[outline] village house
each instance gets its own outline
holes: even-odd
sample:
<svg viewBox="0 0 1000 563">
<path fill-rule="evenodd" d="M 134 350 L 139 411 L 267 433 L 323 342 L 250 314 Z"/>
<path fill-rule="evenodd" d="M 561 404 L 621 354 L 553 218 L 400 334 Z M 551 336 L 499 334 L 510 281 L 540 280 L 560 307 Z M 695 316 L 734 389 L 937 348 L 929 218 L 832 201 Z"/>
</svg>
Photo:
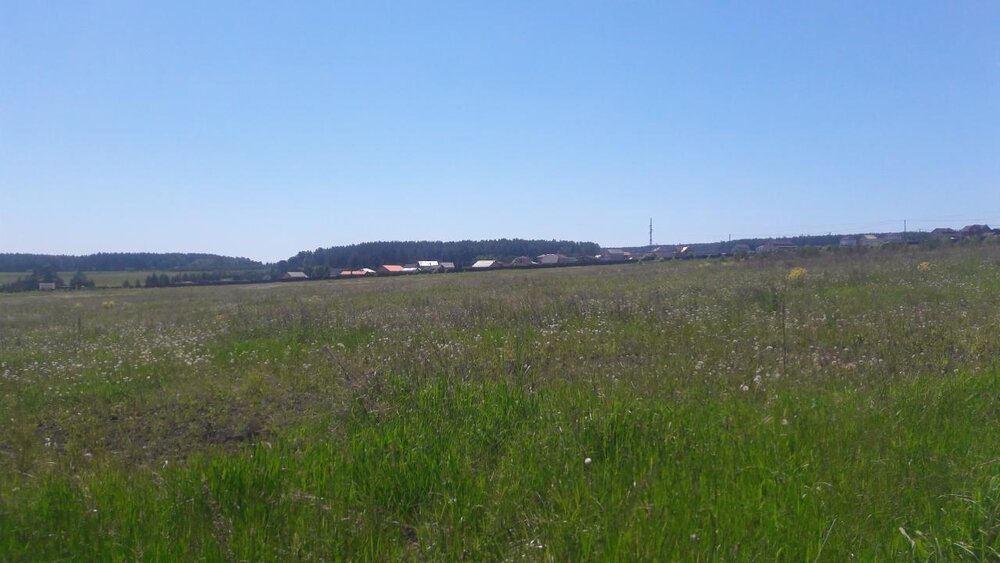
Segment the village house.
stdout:
<svg viewBox="0 0 1000 563">
<path fill-rule="evenodd" d="M 858 246 L 858 238 L 854 236 L 845 236 L 840 239 L 839 244 L 840 247 L 854 247 Z"/>
<path fill-rule="evenodd" d="M 340 270 L 335 277 L 339 279 L 350 278 L 357 278 L 377 275 L 375 271 L 366 267 L 361 269 L 349 270 L 350 269 Z"/>
<path fill-rule="evenodd" d="M 866 247 L 874 247 L 881 246 L 882 242 L 876 235 L 872 234 L 867 234 L 862 236 L 859 240 L 861 246 Z"/>
<path fill-rule="evenodd" d="M 41 291 L 54 291 L 56 288 L 56 282 L 40 282 L 38 285 L 38 289 Z"/>
<path fill-rule="evenodd" d="M 991 229 L 988 225 L 982 224 L 973 224 L 965 226 L 961 229 L 957 230 L 950 228 L 937 228 L 931 231 L 931 236 L 935 238 L 953 240 L 953 241 L 969 237 L 980 237 L 992 234 L 999 231 Z"/>
<path fill-rule="evenodd" d="M 285 272 L 281 277 L 281 281 L 301 281 L 309 279 L 308 275 L 304 272 L 298 271 L 291 271 L 289 272 Z"/>
<path fill-rule="evenodd" d="M 404 273 L 404 267 L 401 265 L 383 265 L 378 267 L 377 271 L 378 275 L 400 275 Z"/>
<path fill-rule="evenodd" d="M 624 262 L 632 259 L 632 254 L 622 249 L 605 249 L 602 253 L 595 258 L 602 262 Z"/>
<path fill-rule="evenodd" d="M 496 269 L 502 267 L 502 263 L 497 260 L 479 260 L 470 266 L 470 270 L 481 270 Z"/>
<path fill-rule="evenodd" d="M 993 233 L 992 229 L 987 225 L 983 224 L 974 224 L 972 225 L 967 225 L 958 231 L 958 235 L 962 237 L 979 236 L 984 236 Z"/>
<path fill-rule="evenodd" d="M 759 246 L 754 250 L 758 253 L 765 253 L 794 250 L 798 247 L 795 244 L 788 240 L 774 240 L 765 243 Z"/>
<path fill-rule="evenodd" d="M 538 264 L 547 266 L 572 264 L 578 262 L 577 258 L 567 256 L 560 254 L 544 254 L 537 257 Z"/>
<path fill-rule="evenodd" d="M 675 258 L 678 250 L 677 247 L 669 246 L 661 246 L 653 249 L 652 252 L 656 257 L 662 260 L 671 260 Z"/>
<path fill-rule="evenodd" d="M 695 258 L 701 258 L 720 257 L 724 255 L 723 243 L 707 243 L 703 244 L 690 245 L 688 252 Z"/>
<path fill-rule="evenodd" d="M 417 262 L 417 266 L 421 272 L 436 273 L 443 271 L 441 264 L 435 260 L 422 260 Z"/>
<path fill-rule="evenodd" d="M 442 271 L 447 272 L 453 272 L 457 269 L 453 262 L 440 262 L 440 266 Z"/>
<path fill-rule="evenodd" d="M 529 267 L 537 264 L 533 261 L 532 261 L 530 257 L 526 256 L 521 256 L 513 259 L 508 265 L 511 267 Z"/>
</svg>

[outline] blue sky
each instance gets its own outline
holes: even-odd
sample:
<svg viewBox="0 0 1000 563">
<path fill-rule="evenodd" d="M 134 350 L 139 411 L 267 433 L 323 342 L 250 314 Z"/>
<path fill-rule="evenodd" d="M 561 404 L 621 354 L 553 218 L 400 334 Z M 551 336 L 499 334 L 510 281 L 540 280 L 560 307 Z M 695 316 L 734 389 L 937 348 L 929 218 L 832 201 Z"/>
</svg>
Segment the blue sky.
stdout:
<svg viewBox="0 0 1000 563">
<path fill-rule="evenodd" d="M 0 4 L 0 252 L 79 253 L 103 251 L 205 251 L 276 261 L 304 249 L 372 240 L 523 237 L 592 240 L 608 246 L 644 244 L 650 216 L 658 243 L 713 241 L 739 237 L 901 229 L 904 218 L 911 229 L 1000 221 L 1000 2 L 976 2 L 475 2 L 299 3 L 255 2 L 7 2 Z"/>
</svg>

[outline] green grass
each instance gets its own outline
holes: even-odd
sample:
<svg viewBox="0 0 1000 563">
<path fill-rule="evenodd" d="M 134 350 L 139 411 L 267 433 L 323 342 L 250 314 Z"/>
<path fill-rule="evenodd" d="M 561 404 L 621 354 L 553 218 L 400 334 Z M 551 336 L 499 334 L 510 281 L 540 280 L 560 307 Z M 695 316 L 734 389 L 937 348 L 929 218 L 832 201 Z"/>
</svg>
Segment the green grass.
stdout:
<svg viewBox="0 0 1000 563">
<path fill-rule="evenodd" d="M 164 274 L 173 275 L 179 272 L 166 271 L 88 271 L 84 273 L 88 279 L 94 282 L 96 288 L 120 288 L 126 280 L 134 285 L 137 280 L 144 284 L 148 274 Z M 17 281 L 18 279 L 30 276 L 31 272 L 0 272 L 0 285 Z M 69 283 L 75 272 L 58 272 L 64 283 Z M 202 272 L 186 272 L 192 274 L 198 274 Z"/>
<path fill-rule="evenodd" d="M 1000 544 L 1000 297 L 993 287 L 1000 274 L 1000 246 L 985 246 L 730 262 L 715 261 L 274 285 L 0 296 L 0 411 L 10 423 L 0 439 L 0 557 L 11 560 L 514 559 L 599 560 L 997 560 Z M 785 280 L 792 265 L 809 269 L 800 281 Z"/>
</svg>

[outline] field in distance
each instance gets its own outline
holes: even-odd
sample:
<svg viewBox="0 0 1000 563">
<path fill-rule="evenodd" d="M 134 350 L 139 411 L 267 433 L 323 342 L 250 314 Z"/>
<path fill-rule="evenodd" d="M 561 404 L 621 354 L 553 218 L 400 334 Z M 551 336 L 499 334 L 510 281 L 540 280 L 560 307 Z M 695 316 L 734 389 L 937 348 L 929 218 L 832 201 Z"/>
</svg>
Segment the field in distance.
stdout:
<svg viewBox="0 0 1000 563">
<path fill-rule="evenodd" d="M 182 273 L 199 274 L 203 272 L 149 271 L 85 271 L 84 273 L 89 280 L 93 281 L 96 288 L 119 288 L 127 281 L 133 286 L 137 281 L 144 284 L 147 277 L 151 274 L 163 274 L 174 275 Z M 28 278 L 32 272 L 0 272 L 0 285 L 7 283 L 15 282 L 18 278 Z M 59 272 L 58 274 L 64 283 L 68 283 L 76 272 Z"/>
<path fill-rule="evenodd" d="M 814 256 L 645 263 L 618 266 L 215 287 L 0 295 L 0 559 L 25 560 L 211 559 L 216 560 L 371 559 L 497 560 L 997 560 L 1000 552 L 1000 245 L 987 243 L 936 249 L 902 248 Z"/>
</svg>

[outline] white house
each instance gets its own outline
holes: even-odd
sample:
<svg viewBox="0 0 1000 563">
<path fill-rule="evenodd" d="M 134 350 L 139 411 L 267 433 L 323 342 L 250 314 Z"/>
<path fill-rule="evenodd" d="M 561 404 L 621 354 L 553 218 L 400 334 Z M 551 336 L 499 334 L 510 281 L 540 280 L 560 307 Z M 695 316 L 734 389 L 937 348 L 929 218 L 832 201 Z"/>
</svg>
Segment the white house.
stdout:
<svg viewBox="0 0 1000 563">
<path fill-rule="evenodd" d="M 434 260 L 418 260 L 417 264 L 417 268 L 422 272 L 438 272 L 443 271 L 443 267 L 438 261 Z"/>
<path fill-rule="evenodd" d="M 624 262 L 632 259 L 632 254 L 622 249 L 615 249 L 605 249 L 603 253 L 596 258 L 603 262 Z"/>
<path fill-rule="evenodd" d="M 577 263 L 578 260 L 576 258 L 558 254 L 544 254 L 537 257 L 537 263 L 544 265 L 551 265 Z"/>
</svg>

